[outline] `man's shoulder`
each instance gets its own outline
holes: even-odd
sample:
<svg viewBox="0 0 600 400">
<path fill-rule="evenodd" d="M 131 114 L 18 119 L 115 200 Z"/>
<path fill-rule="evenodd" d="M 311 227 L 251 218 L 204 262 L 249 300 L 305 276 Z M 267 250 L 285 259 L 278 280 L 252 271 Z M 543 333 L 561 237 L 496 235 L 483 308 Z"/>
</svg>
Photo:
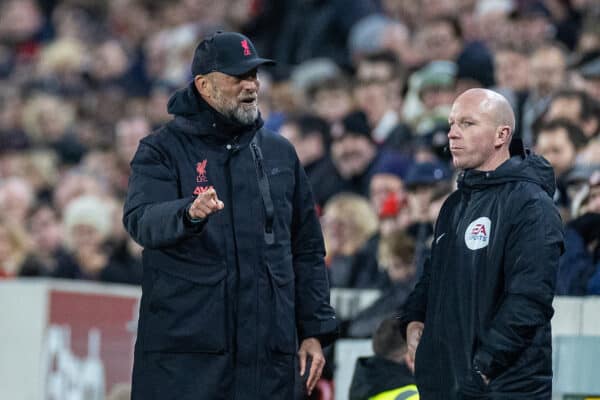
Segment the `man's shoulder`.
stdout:
<svg viewBox="0 0 600 400">
<path fill-rule="evenodd" d="M 533 203 L 539 203 L 545 206 L 553 206 L 554 204 L 551 196 L 547 193 L 545 189 L 535 182 L 523 180 L 524 181 L 517 181 L 512 183 L 508 189 L 508 203 L 512 207 L 518 208 L 526 204 Z"/>
<path fill-rule="evenodd" d="M 281 145 L 293 147 L 293 145 L 284 137 L 278 133 L 271 130 L 267 128 L 263 127 L 256 132 L 260 137 L 262 142 L 268 145 Z"/>
<path fill-rule="evenodd" d="M 143 138 L 140 142 L 155 147 L 162 147 L 166 144 L 170 143 L 173 139 L 173 133 L 167 128 L 167 123 L 156 128 L 150 132 L 147 136 Z"/>
<path fill-rule="evenodd" d="M 263 127 L 257 133 L 258 137 L 259 136 L 261 147 L 264 151 L 270 152 L 274 152 L 280 158 L 284 157 L 289 158 L 293 156 L 295 157 L 295 150 L 292 144 L 284 137 L 280 134 Z"/>
</svg>

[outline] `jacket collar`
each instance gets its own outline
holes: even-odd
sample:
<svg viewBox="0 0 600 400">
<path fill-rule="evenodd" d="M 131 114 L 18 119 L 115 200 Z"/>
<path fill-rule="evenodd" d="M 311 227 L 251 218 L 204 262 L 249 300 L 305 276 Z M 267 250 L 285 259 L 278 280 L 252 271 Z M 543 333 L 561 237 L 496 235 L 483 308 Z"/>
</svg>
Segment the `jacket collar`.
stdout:
<svg viewBox="0 0 600 400">
<path fill-rule="evenodd" d="M 173 129 L 182 131 L 185 133 L 201 136 L 204 140 L 210 143 L 219 144 L 229 143 L 234 141 L 242 145 L 247 145 L 255 134 L 263 125 L 263 121 L 260 112 L 257 119 L 251 125 L 243 125 L 236 121 L 232 121 L 218 112 L 207 103 L 197 91 L 192 81 L 188 86 L 177 91 L 171 97 L 168 103 L 168 112 L 174 115 L 174 119 L 167 125 Z"/>
</svg>

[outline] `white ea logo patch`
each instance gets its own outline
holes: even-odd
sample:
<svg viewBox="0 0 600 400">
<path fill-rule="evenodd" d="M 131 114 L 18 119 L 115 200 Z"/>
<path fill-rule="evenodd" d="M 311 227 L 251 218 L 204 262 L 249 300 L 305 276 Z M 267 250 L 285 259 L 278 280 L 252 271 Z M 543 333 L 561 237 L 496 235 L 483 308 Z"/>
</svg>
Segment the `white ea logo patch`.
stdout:
<svg viewBox="0 0 600 400">
<path fill-rule="evenodd" d="M 468 248 L 472 250 L 480 249 L 488 246 L 491 224 L 491 220 L 486 217 L 481 217 L 471 222 L 465 232 L 465 243 Z"/>
</svg>

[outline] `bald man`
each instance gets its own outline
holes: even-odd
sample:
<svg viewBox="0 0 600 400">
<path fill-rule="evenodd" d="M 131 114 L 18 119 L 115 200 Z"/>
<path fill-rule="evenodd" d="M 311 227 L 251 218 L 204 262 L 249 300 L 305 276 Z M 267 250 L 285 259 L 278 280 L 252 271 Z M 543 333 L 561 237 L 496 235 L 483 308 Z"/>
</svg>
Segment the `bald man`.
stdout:
<svg viewBox="0 0 600 400">
<path fill-rule="evenodd" d="M 555 179 L 551 165 L 541 157 L 525 152 L 519 142 L 510 146 L 515 121 L 513 111 L 505 98 L 494 92 L 482 89 L 470 89 L 456 99 L 450 113 L 448 138 L 454 166 L 461 171 L 458 180 L 458 188 L 444 203 L 437 220 L 431 256 L 417 285 L 405 304 L 401 315 L 402 329 L 406 334 L 410 355 L 415 362 L 417 386 L 422 400 L 484 399 L 550 399 L 552 391 L 552 373 L 550 320 L 553 314 L 552 303 L 559 257 L 563 250 L 562 222 L 552 200 Z"/>
</svg>

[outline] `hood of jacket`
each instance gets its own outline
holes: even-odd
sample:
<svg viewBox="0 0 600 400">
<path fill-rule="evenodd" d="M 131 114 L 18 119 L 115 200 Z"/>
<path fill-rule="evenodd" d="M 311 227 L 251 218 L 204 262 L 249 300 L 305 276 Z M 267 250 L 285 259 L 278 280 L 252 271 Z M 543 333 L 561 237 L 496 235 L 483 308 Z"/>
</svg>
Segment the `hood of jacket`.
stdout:
<svg viewBox="0 0 600 400">
<path fill-rule="evenodd" d="M 252 124 L 246 125 L 242 124 L 237 121 L 229 119 L 218 112 L 207 103 L 198 92 L 192 81 L 187 87 L 177 90 L 169 99 L 167 108 L 169 113 L 175 117 L 169 124 L 170 127 L 185 133 L 203 136 L 205 140 L 219 143 L 230 142 L 231 140 L 249 133 L 251 138 L 255 132 L 261 128 L 264 124 L 260 114 Z"/>
<path fill-rule="evenodd" d="M 553 197 L 556 188 L 556 184 L 554 172 L 549 162 L 540 156 L 527 151 L 524 155 L 514 155 L 498 167 L 496 170 L 487 172 L 474 170 L 468 170 L 464 171 L 459 175 L 458 182 L 458 187 L 463 190 L 482 189 L 488 186 L 501 184 L 513 181 L 526 181 L 534 183 L 538 185 L 546 191 L 550 197 Z"/>
</svg>

